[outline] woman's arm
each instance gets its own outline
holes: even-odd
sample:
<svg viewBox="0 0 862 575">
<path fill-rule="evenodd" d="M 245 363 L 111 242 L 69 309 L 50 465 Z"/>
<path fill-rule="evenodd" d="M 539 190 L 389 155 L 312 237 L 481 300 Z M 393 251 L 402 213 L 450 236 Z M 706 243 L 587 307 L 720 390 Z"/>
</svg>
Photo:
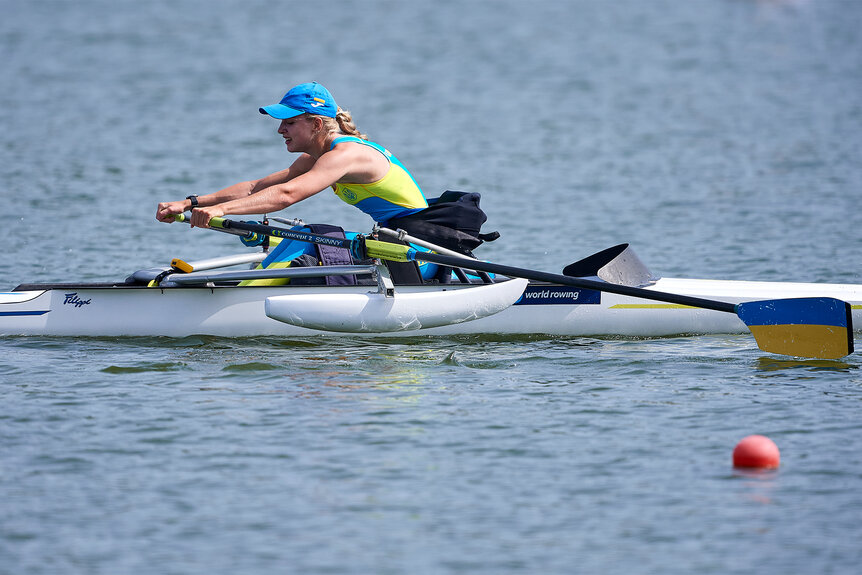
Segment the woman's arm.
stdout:
<svg viewBox="0 0 862 575">
<path fill-rule="evenodd" d="M 346 176 L 354 176 L 357 165 L 362 165 L 362 160 L 358 161 L 356 151 L 360 157 L 365 150 L 340 149 L 336 148 L 318 158 L 304 173 L 294 173 L 286 180 L 275 174 L 259 181 L 252 193 L 217 204 L 200 206 L 192 211 L 191 223 L 193 227 L 207 227 L 209 220 L 214 217 L 221 217 L 227 214 L 245 215 L 269 213 L 283 209 L 320 192 L 326 189 Z"/>
<path fill-rule="evenodd" d="M 198 207 L 204 207 L 213 206 L 245 198 L 276 185 L 282 184 L 307 172 L 314 164 L 314 160 L 309 156 L 303 154 L 287 169 L 269 175 L 260 179 L 241 182 L 234 184 L 216 192 L 198 197 Z M 173 222 L 173 215 L 192 209 L 191 200 L 186 199 L 176 201 L 158 203 L 156 219 L 168 223 Z M 249 212 L 250 213 L 266 213 L 262 212 Z"/>
</svg>

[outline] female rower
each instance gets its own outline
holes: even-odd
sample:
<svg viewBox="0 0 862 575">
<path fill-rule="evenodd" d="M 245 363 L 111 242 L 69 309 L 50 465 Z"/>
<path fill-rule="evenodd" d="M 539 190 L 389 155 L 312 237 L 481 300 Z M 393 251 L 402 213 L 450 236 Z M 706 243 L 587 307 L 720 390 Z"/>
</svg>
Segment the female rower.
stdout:
<svg viewBox="0 0 862 575">
<path fill-rule="evenodd" d="M 183 200 L 158 203 L 156 220 L 171 223 L 174 215 L 192 209 L 191 226 L 207 227 L 211 218 L 232 214 L 264 214 L 283 209 L 331 187 L 339 198 L 368 214 L 377 222 L 385 225 L 389 220 L 410 215 L 428 207 L 427 200 L 410 173 L 389 151 L 366 138 L 355 126 L 349 112 L 338 107 L 329 91 L 320 84 L 312 82 L 295 86 L 276 104 L 259 108 L 260 113 L 281 120 L 278 131 L 284 139 L 288 151 L 301 154 L 290 167 L 257 180 L 243 181 L 208 195 L 190 196 Z"/>
</svg>

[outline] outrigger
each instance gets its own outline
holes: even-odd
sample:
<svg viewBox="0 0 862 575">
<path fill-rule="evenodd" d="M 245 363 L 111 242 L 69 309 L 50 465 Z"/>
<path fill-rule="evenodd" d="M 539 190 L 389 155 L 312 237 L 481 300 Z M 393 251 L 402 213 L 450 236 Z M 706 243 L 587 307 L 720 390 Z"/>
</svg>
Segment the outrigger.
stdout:
<svg viewBox="0 0 862 575">
<path fill-rule="evenodd" d="M 751 332 L 761 350 L 791 356 L 836 359 L 853 353 L 853 321 L 862 322 L 862 285 L 655 278 L 627 244 L 615 246 L 574 263 L 557 274 L 481 261 L 422 241 L 397 230 L 376 227 L 372 234 L 341 238 L 310 233 L 299 228 L 213 218 L 211 228 L 246 237 L 251 234 L 346 249 L 361 264 L 249 270 L 264 260 L 266 252 L 254 252 L 190 263 L 175 259 L 167 266 L 138 270 L 123 281 L 108 283 L 23 284 L 0 296 L 0 335 L 77 336 L 157 336 L 180 337 L 199 334 L 233 337 L 256 335 L 288 336 L 333 335 L 393 336 L 487 334 L 570 336 L 657 336 Z M 395 285 L 390 276 L 386 262 L 425 262 L 453 269 L 452 281 Z M 297 285 L 300 278 L 362 277 L 368 281 L 348 285 Z M 391 235 L 398 243 L 380 240 Z"/>
</svg>

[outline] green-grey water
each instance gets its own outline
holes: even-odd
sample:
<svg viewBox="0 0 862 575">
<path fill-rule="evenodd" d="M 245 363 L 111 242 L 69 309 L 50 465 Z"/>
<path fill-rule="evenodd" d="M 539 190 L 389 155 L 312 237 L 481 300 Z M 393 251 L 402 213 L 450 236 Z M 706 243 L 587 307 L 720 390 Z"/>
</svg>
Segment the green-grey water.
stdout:
<svg viewBox="0 0 862 575">
<path fill-rule="evenodd" d="M 0 353 L 0 573 L 381 573 L 855 573 L 862 558 L 862 478 L 859 352 L 839 361 L 802 361 L 760 352 L 748 335 L 646 339 L 473 337 L 354 340 L 350 338 L 1 338 Z M 299 81 L 324 83 L 364 130 L 405 162 L 430 197 L 446 189 L 477 191 L 500 240 L 479 249 L 491 261 L 550 271 L 616 243 L 629 242 L 654 273 L 665 276 L 862 283 L 862 240 L 856 223 L 862 178 L 862 4 L 852 0 L 456 1 L 412 2 L 340 0 L 321 4 L 187 0 L 178 2 L 0 0 L 0 195 L 6 208 L 1 229 L 0 290 L 26 282 L 116 280 L 139 268 L 241 251 L 235 238 L 155 222 L 155 203 L 210 191 L 282 168 L 290 161 L 272 120 L 256 112 Z M 735 442 L 752 433 L 766 434 L 781 448 L 782 464 L 776 472 L 742 473 L 730 465 Z M 366 231 L 368 218 L 325 192 L 283 214 Z"/>
</svg>

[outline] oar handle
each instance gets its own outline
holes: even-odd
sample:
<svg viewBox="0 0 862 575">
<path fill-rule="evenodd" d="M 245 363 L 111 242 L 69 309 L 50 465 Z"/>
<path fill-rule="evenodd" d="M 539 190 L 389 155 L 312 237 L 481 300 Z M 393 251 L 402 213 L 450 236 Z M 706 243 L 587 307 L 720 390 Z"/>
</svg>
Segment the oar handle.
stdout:
<svg viewBox="0 0 862 575">
<path fill-rule="evenodd" d="M 221 220 L 221 218 L 213 218 L 210 222 L 211 228 L 216 230 L 245 238 L 252 237 L 253 233 L 245 231 L 225 228 L 216 226 L 213 225 L 213 220 Z M 190 217 L 183 213 L 184 214 L 175 214 L 173 217 L 175 222 L 191 223 Z"/>
</svg>

